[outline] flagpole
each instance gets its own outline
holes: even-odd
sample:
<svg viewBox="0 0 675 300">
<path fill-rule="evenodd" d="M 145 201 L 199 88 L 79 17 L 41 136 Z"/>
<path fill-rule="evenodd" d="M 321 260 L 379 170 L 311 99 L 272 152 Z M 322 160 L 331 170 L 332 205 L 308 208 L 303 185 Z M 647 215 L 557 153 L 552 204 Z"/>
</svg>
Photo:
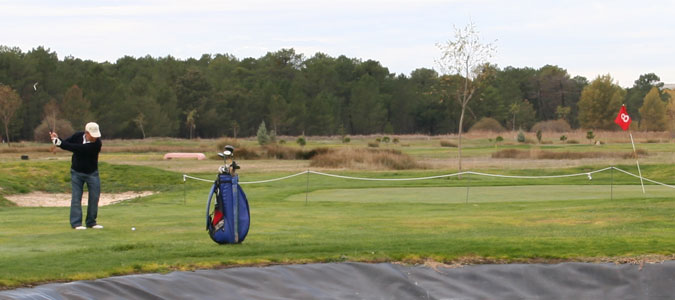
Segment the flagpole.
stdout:
<svg viewBox="0 0 675 300">
<path fill-rule="evenodd" d="M 638 154 L 637 154 L 633 139 L 632 134 L 629 129 L 629 134 L 634 152 L 636 160 L 636 162 L 639 174 L 643 195 L 645 194 L 645 190 L 642 177 L 639 163 L 638 158 Z"/>
<path fill-rule="evenodd" d="M 645 190 L 640 168 L 639 164 L 638 155 L 635 147 L 634 142 L 630 128 L 631 119 L 627 112 L 624 104 L 623 104 L 617 116 L 614 121 L 618 125 L 625 131 L 628 131 L 631 141 L 631 143 L 635 156 L 641 184 L 643 195 L 645 194 Z"/>
</svg>

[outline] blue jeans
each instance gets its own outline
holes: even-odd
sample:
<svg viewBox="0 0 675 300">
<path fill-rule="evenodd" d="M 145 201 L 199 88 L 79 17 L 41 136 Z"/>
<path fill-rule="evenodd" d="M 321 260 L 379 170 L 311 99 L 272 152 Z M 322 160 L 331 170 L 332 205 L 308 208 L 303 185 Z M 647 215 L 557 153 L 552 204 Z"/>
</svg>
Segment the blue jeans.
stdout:
<svg viewBox="0 0 675 300">
<path fill-rule="evenodd" d="M 98 171 L 88 174 L 78 172 L 71 169 L 71 178 L 72 192 L 70 214 L 70 223 L 72 227 L 82 226 L 82 210 L 81 205 L 84 183 L 87 183 L 88 193 L 88 200 L 86 222 L 86 226 L 89 227 L 96 225 L 96 221 L 98 208 L 98 204 L 100 193 L 100 180 Z"/>
</svg>

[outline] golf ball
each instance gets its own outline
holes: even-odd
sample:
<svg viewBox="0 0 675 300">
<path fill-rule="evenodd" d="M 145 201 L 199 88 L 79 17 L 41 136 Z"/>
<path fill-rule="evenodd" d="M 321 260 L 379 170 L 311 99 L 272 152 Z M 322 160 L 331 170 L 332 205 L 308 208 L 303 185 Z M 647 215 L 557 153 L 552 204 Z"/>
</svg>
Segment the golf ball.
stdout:
<svg viewBox="0 0 675 300">
<path fill-rule="evenodd" d="M 134 227 L 132 227 L 131 230 L 134 231 L 137 229 Z"/>
</svg>

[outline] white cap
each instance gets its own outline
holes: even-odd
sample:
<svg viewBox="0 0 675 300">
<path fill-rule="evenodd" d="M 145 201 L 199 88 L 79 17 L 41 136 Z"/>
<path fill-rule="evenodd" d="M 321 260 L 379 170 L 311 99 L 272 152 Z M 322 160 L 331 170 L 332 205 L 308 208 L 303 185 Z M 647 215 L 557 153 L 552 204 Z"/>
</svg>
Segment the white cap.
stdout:
<svg viewBox="0 0 675 300">
<path fill-rule="evenodd" d="M 97 138 L 101 137 L 101 135 L 98 124 L 93 122 L 88 122 L 85 127 L 85 131 L 89 132 L 89 134 L 93 137 Z"/>
</svg>

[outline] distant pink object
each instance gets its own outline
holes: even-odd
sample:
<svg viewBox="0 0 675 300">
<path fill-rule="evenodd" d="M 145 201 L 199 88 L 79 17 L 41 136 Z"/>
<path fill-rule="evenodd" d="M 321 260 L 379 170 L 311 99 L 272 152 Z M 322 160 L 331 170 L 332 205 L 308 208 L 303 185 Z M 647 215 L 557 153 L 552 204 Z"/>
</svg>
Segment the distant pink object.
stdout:
<svg viewBox="0 0 675 300">
<path fill-rule="evenodd" d="M 163 156 L 164 159 L 183 158 L 195 158 L 198 160 L 202 160 L 206 158 L 206 156 L 202 153 L 168 153 Z"/>
</svg>

